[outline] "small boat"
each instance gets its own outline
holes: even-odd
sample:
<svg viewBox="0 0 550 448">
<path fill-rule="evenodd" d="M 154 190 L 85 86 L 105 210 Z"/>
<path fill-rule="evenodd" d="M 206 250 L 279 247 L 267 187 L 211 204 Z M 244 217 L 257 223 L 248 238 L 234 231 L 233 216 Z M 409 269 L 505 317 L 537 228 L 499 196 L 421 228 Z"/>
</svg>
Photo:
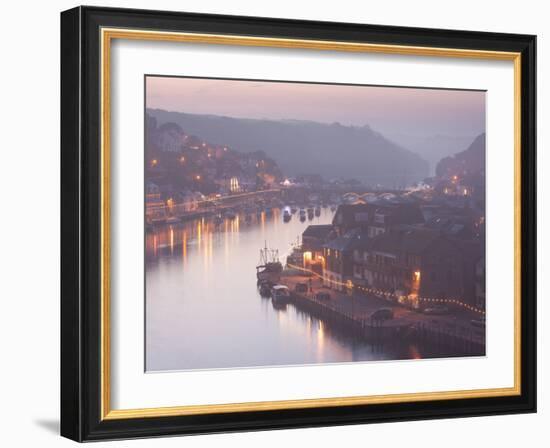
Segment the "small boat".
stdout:
<svg viewBox="0 0 550 448">
<path fill-rule="evenodd" d="M 165 222 L 165 223 L 169 225 L 172 224 L 176 224 L 181 222 L 179 218 L 175 217 L 168 217 Z"/>
<path fill-rule="evenodd" d="M 321 213 L 321 208 L 318 206 L 316 207 L 314 212 L 316 217 L 319 217 Z"/>
<path fill-rule="evenodd" d="M 269 281 L 264 281 L 259 283 L 259 292 L 261 297 L 270 297 L 271 295 L 271 291 L 272 285 Z"/>
<path fill-rule="evenodd" d="M 288 287 L 284 285 L 277 284 L 271 287 L 271 294 L 272 300 L 274 304 L 282 305 L 286 305 L 291 299 L 290 295 L 290 291 Z"/>
<path fill-rule="evenodd" d="M 283 213 L 283 220 L 284 222 L 288 222 L 290 221 L 292 216 L 289 210 L 285 209 Z"/>
<path fill-rule="evenodd" d="M 314 215 L 314 209 L 310 207 L 310 208 L 307 209 L 307 215 L 309 220 L 313 219 Z"/>
</svg>

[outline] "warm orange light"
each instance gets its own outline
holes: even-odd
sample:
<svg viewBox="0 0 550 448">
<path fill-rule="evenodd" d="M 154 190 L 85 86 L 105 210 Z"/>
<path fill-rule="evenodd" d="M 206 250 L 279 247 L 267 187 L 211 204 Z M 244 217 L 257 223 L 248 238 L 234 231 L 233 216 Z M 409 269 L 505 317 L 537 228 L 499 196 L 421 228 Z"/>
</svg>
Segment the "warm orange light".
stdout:
<svg viewBox="0 0 550 448">
<path fill-rule="evenodd" d="M 195 178 L 197 180 L 201 180 L 201 176 L 200 175 L 196 175 Z"/>
<path fill-rule="evenodd" d="M 303 253 L 303 257 L 304 265 L 306 265 L 310 263 L 312 258 L 312 253 L 309 251 L 307 251 Z"/>
<path fill-rule="evenodd" d="M 237 192 L 241 189 L 240 188 L 239 182 L 237 177 L 232 177 L 230 180 L 230 188 L 231 192 Z"/>
<path fill-rule="evenodd" d="M 152 161 L 151 159 L 151 166 L 153 167 L 157 165 L 158 163 L 157 159 L 153 159 Z"/>
<path fill-rule="evenodd" d="M 183 156 L 181 156 L 179 160 L 180 160 L 180 163 L 184 163 L 185 161 L 185 157 Z"/>
<path fill-rule="evenodd" d="M 415 281 L 420 281 L 421 273 L 420 271 L 415 271 L 414 274 Z"/>
</svg>

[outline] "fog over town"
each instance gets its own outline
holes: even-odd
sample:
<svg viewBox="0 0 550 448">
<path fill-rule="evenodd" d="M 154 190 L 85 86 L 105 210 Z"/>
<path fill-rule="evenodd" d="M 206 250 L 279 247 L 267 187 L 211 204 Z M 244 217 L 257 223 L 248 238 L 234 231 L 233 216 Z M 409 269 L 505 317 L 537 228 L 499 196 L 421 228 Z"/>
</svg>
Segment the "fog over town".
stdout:
<svg viewBox="0 0 550 448">
<path fill-rule="evenodd" d="M 485 92 L 471 91 L 148 77 L 145 112 L 146 334 L 146 368 L 152 370 L 241 367 L 484 355 L 485 351 Z"/>
</svg>

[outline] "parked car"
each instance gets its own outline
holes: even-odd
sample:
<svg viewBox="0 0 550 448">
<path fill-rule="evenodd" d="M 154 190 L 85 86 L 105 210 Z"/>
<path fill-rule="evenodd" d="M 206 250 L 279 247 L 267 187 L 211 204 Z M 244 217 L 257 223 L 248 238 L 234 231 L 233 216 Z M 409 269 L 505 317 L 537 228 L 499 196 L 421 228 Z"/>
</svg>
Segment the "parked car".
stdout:
<svg viewBox="0 0 550 448">
<path fill-rule="evenodd" d="M 435 315 L 441 315 L 448 314 L 449 311 L 447 307 L 443 306 L 433 306 L 435 307 L 430 307 L 423 310 L 424 314 Z"/>
<path fill-rule="evenodd" d="M 309 288 L 308 289 L 308 285 L 305 283 L 297 283 L 294 288 L 295 292 L 300 293 L 307 293 Z"/>
<path fill-rule="evenodd" d="M 371 319 L 381 321 L 386 320 L 390 320 L 394 318 L 394 314 L 392 309 L 390 308 L 380 308 L 372 313 L 371 315 Z"/>
<path fill-rule="evenodd" d="M 322 301 L 330 300 L 331 298 L 330 294 L 327 292 L 318 292 L 316 295 L 316 299 L 319 300 L 324 300 Z"/>
</svg>

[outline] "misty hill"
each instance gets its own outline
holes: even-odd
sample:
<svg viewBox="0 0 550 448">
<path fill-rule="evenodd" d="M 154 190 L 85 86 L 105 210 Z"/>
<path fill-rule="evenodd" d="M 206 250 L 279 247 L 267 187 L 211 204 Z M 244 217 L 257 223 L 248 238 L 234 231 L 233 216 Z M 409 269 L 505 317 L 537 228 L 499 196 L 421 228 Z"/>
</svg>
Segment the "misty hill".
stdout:
<svg viewBox="0 0 550 448">
<path fill-rule="evenodd" d="M 416 153 L 429 162 L 430 166 L 430 175 L 434 175 L 437 164 L 442 158 L 453 155 L 461 151 L 471 143 L 475 136 L 449 135 L 440 134 L 426 135 L 415 135 L 395 132 L 384 134 L 387 138 L 401 146 Z"/>
<path fill-rule="evenodd" d="M 484 175 L 485 171 L 485 161 L 486 139 L 485 132 L 476 137 L 467 149 L 452 156 L 444 158 L 439 162 L 436 168 L 436 176 L 443 178 L 448 178 L 455 175 L 463 177 L 481 174 Z"/>
<path fill-rule="evenodd" d="M 387 139 L 367 126 L 361 127 L 344 126 L 337 123 L 327 124 L 296 120 L 265 120 L 232 118 L 220 116 L 188 114 L 148 108 L 147 113 L 156 118 L 159 125 L 170 122 L 178 124 L 186 133 L 199 136 L 213 143 L 238 148 L 245 152 L 263 151 L 276 162 L 287 176 L 295 176 L 301 174 L 319 174 L 328 179 L 339 177 L 349 179 L 354 178 L 371 185 L 380 184 L 389 187 L 401 186 L 424 179 L 429 173 L 428 163 L 416 154 L 403 148 Z"/>
</svg>

